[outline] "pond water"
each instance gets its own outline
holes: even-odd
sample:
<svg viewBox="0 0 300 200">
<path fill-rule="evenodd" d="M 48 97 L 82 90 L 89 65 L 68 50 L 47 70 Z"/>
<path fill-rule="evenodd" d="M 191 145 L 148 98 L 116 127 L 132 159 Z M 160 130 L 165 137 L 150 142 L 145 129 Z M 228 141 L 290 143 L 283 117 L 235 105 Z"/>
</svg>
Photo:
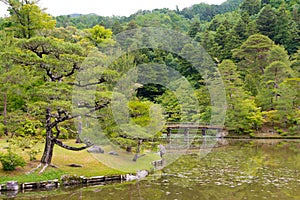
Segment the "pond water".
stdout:
<svg viewBox="0 0 300 200">
<path fill-rule="evenodd" d="M 216 199 L 226 199 L 230 200 L 245 199 L 300 199 L 300 141 L 266 140 L 230 140 L 227 145 L 221 146 L 212 150 L 209 154 L 202 158 L 197 154 L 197 150 L 191 150 L 187 154 L 182 156 L 176 161 L 161 170 L 156 172 L 142 181 L 102 186 L 95 186 L 86 188 L 68 189 L 60 189 L 56 191 L 33 193 L 18 194 L 17 199 L 53 199 L 57 200 L 64 199 L 108 199 L 115 200 L 128 199 L 132 200 L 149 199 L 162 199 L 179 200 L 184 199 L 192 200 L 207 199 L 211 200 Z"/>
</svg>

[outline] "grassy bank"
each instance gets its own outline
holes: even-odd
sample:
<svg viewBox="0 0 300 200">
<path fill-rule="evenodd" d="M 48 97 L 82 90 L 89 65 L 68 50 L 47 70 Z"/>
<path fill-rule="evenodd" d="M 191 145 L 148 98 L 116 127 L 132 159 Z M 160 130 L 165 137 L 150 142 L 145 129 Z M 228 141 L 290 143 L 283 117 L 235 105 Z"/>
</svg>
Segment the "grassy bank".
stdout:
<svg viewBox="0 0 300 200">
<path fill-rule="evenodd" d="M 0 183 L 4 183 L 12 180 L 20 182 L 29 182 L 56 179 L 65 174 L 84 176 L 88 177 L 91 176 L 100 176 L 114 175 L 128 173 L 135 173 L 139 169 L 146 169 L 150 170 L 151 166 L 151 161 L 158 159 L 158 154 L 150 153 L 142 157 L 136 162 L 131 161 L 133 155 L 132 153 L 118 152 L 120 156 L 113 156 L 106 153 L 104 154 L 90 154 L 85 150 L 77 152 L 71 151 L 55 146 L 52 163 L 59 168 L 54 168 L 50 167 L 42 174 L 35 173 L 27 175 L 25 174 L 37 166 L 42 155 L 41 151 L 37 157 L 37 161 L 29 161 L 29 157 L 27 153 L 21 150 L 17 149 L 17 153 L 27 160 L 27 165 L 23 168 L 18 168 L 14 171 L 10 172 L 4 171 L 0 163 Z M 8 146 L 8 144 L 5 139 L 0 139 L 0 152 L 4 152 Z M 80 146 L 74 143 L 74 140 L 63 141 L 67 144 L 75 146 Z M 67 165 L 74 164 L 83 165 L 79 168 L 74 168 Z M 38 144 L 39 149 L 43 150 L 44 144 Z M 99 162 L 103 160 L 105 162 Z"/>
<path fill-rule="evenodd" d="M 258 133 L 254 134 L 248 134 L 242 135 L 244 134 L 239 135 L 235 134 L 230 134 L 227 136 L 225 136 L 225 138 L 232 139 L 300 139 L 300 136 L 298 135 L 281 135 L 277 133 Z"/>
</svg>

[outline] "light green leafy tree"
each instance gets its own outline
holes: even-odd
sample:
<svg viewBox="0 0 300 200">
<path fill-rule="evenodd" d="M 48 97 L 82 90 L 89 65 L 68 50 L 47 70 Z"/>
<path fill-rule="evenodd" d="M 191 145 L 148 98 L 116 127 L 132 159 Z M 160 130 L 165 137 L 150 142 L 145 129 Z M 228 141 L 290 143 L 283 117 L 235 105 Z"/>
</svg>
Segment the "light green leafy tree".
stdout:
<svg viewBox="0 0 300 200">
<path fill-rule="evenodd" d="M 0 72 L 1 70 L 0 83 L 1 87 L 0 91 L 2 95 L 0 96 L 1 102 L 0 107 L 3 114 L 0 118 L 1 118 L 1 132 L 7 135 L 10 133 L 14 134 L 20 127 L 20 123 L 24 120 L 24 109 L 26 109 L 26 105 L 28 102 L 28 89 L 33 83 L 37 79 L 33 77 L 33 73 L 27 68 L 23 68 L 23 67 L 13 62 L 12 56 L 16 51 L 16 39 L 13 38 L 11 34 L 1 31 L 0 34 Z"/>
<path fill-rule="evenodd" d="M 112 36 L 113 32 L 109 29 L 106 29 L 105 27 L 98 25 L 97 25 L 90 29 L 85 30 L 87 31 L 87 33 L 86 37 L 91 41 L 93 45 L 99 48 L 109 45 L 113 45 L 114 43 L 113 39 L 112 41 Z"/>
<path fill-rule="evenodd" d="M 33 0 L 27 0 L 23 1 L 15 0 L 1 0 L 1 1 L 9 6 L 8 11 L 9 9 L 10 15 L 10 19 L 13 23 L 13 26 L 11 27 L 15 32 L 15 36 L 22 38 L 30 38 L 38 34 L 42 34 L 46 31 L 53 29 L 55 27 L 56 21 L 52 19 L 52 17 L 46 13 L 36 5 L 37 1 Z"/>
</svg>

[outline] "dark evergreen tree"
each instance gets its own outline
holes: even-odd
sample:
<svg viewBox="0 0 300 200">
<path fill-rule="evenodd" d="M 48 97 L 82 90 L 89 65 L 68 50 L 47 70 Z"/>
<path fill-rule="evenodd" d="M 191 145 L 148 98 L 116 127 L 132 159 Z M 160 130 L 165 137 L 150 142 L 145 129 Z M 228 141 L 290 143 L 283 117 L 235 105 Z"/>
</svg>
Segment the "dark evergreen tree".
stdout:
<svg viewBox="0 0 300 200">
<path fill-rule="evenodd" d="M 138 26 L 134 20 L 131 20 L 128 24 L 126 30 L 130 30 L 138 28 Z"/>
<path fill-rule="evenodd" d="M 228 31 L 224 25 L 223 24 L 219 26 L 216 32 L 215 41 L 222 49 L 224 48 L 227 40 L 228 35 Z"/>
<path fill-rule="evenodd" d="M 274 9 L 270 6 L 272 5 L 266 5 L 260 12 L 256 21 L 257 25 L 257 27 L 260 33 L 269 37 L 269 38 L 274 39 L 275 34 L 275 30 L 277 19 L 276 13 Z"/>
<path fill-rule="evenodd" d="M 260 10 L 261 6 L 261 4 L 260 0 L 244 0 L 244 2 L 242 3 L 240 7 L 242 11 L 248 12 L 250 14 L 248 15 L 253 15 L 257 14 Z"/>
<path fill-rule="evenodd" d="M 261 5 L 264 6 L 270 3 L 270 0 L 261 0 Z"/>
<path fill-rule="evenodd" d="M 192 23 L 189 29 L 188 34 L 191 38 L 194 38 L 197 34 L 197 33 L 201 31 L 200 27 L 200 23 L 199 22 L 196 22 Z"/>
<path fill-rule="evenodd" d="M 209 28 L 208 26 L 208 30 L 212 31 L 216 31 L 217 29 L 221 24 L 221 22 L 216 18 L 214 18 L 210 23 Z"/>
<path fill-rule="evenodd" d="M 124 29 L 123 28 L 119 21 L 115 21 L 112 27 L 112 31 L 114 35 L 121 33 Z"/>
<path fill-rule="evenodd" d="M 238 38 L 240 40 L 245 40 L 247 37 L 247 25 L 244 21 L 243 19 L 240 19 L 237 23 L 234 28 L 234 33 Z"/>
</svg>

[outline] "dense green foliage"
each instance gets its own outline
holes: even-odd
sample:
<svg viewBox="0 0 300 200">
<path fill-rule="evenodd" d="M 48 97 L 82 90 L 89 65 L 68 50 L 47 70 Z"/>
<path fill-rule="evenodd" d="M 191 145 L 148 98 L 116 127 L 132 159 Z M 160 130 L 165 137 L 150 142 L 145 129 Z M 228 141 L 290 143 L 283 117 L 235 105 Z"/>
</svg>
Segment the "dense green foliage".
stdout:
<svg viewBox="0 0 300 200">
<path fill-rule="evenodd" d="M 182 56 L 188 51 L 188 47 L 181 49 L 180 55 L 158 49 L 141 49 L 120 57 L 104 70 L 111 58 L 107 55 L 99 54 L 92 56 L 95 51 L 118 45 L 113 37 L 124 31 L 142 27 L 159 27 L 175 30 L 188 35 L 203 46 L 217 64 L 222 75 L 227 94 L 227 115 L 225 125 L 229 131 L 237 133 L 249 133 L 257 131 L 275 130 L 280 133 L 297 134 L 300 130 L 300 66 L 300 5 L 298 1 L 278 0 L 263 1 L 257 0 L 230 0 L 220 5 L 199 4 L 180 10 L 158 9 L 150 11 L 139 11 L 128 17 L 104 17 L 93 14 L 87 15 L 74 15 L 51 17 L 36 5 L 35 1 L 14 1 L 10 6 L 10 16 L 0 20 L 0 112 L 0 134 L 13 134 L 23 136 L 27 135 L 36 136 L 45 134 L 44 111 L 49 107 L 54 111 L 58 109 L 71 110 L 72 104 L 72 87 L 85 88 L 83 82 L 76 79 L 76 75 L 86 67 L 80 63 L 93 61 L 94 69 L 93 74 L 101 74 L 102 80 L 95 80 L 97 84 L 96 105 L 111 101 L 114 84 L 131 69 L 144 63 L 165 65 L 181 73 L 194 88 L 194 95 L 199 103 L 198 108 L 194 105 L 185 105 L 188 115 L 182 112 L 182 104 L 191 101 L 189 94 L 179 102 L 170 89 L 158 84 L 148 84 L 135 89 L 136 93 L 128 104 L 132 124 L 139 124 L 140 130 L 135 127 L 119 128 L 113 118 L 110 106 L 98 112 L 105 135 L 124 148 L 134 146 L 134 141 L 138 138 L 123 130 L 133 130 L 141 133 L 141 137 L 156 138 L 159 134 L 153 136 L 143 135 L 144 129 L 151 128 L 150 108 L 160 104 L 166 121 L 174 122 L 187 121 L 197 121 L 209 123 L 213 105 L 211 105 L 209 92 L 201 75 Z M 78 126 L 72 121 L 62 123 L 60 129 L 63 135 L 69 135 Z M 184 85 L 176 87 L 176 93 L 183 94 L 187 91 Z M 158 70 L 148 72 L 159 76 L 164 73 Z M 197 108 L 198 112 L 192 113 Z"/>
<path fill-rule="evenodd" d="M 9 148 L 8 151 L 9 152 L 0 154 L 0 161 L 2 165 L 4 170 L 7 171 L 11 171 L 15 170 L 16 167 L 21 166 L 19 167 L 24 167 L 26 164 L 25 160 L 20 156 L 16 153 L 12 152 L 11 148 L 10 150 Z"/>
</svg>

